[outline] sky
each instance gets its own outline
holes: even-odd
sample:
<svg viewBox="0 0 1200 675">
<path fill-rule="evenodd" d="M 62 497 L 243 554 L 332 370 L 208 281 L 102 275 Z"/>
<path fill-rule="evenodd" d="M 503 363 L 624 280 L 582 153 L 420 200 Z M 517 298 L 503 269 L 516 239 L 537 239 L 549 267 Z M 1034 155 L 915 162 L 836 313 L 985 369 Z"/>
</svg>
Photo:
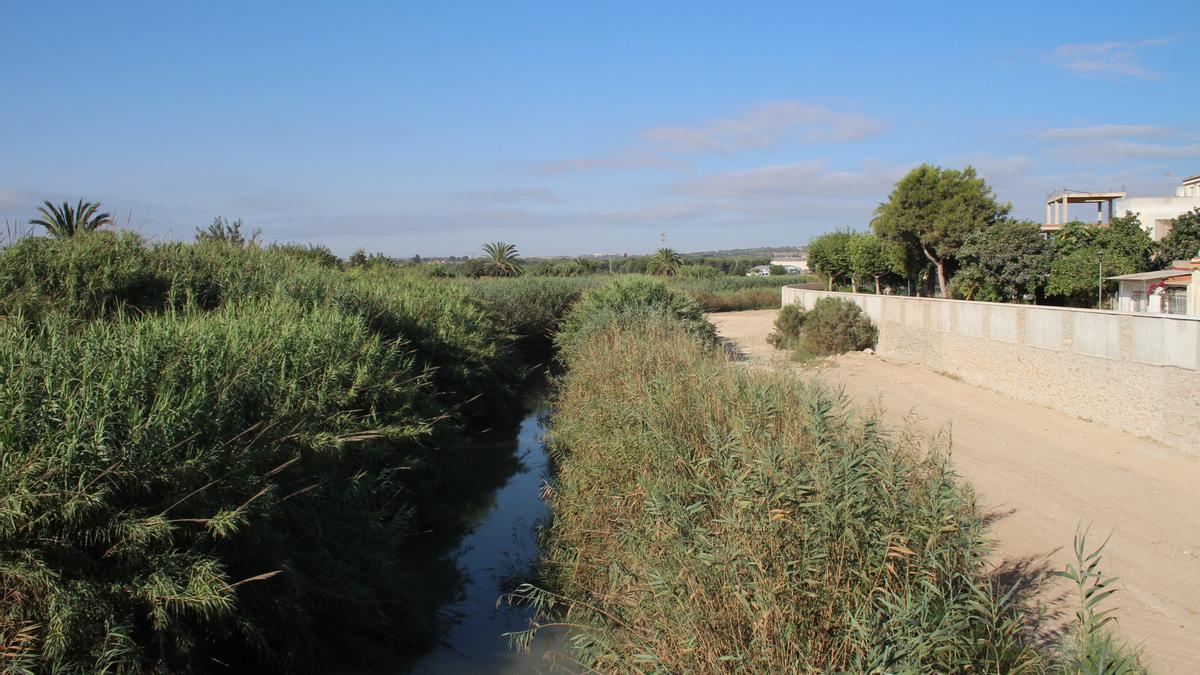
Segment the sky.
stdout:
<svg viewBox="0 0 1200 675">
<path fill-rule="evenodd" d="M 1181 178 L 1200 173 L 1200 2 L 932 3 L 668 2 L 327 2 L 5 2 L 0 5 L 5 44 L 0 74 L 0 218 L 10 224 L 28 221 L 42 200 L 99 200 L 122 224 L 153 238 L 187 239 L 217 216 L 241 218 L 267 241 L 322 243 L 342 256 L 360 248 L 396 257 L 476 254 L 484 241 L 512 241 L 525 256 L 643 253 L 663 245 L 684 251 L 804 244 L 815 234 L 838 228 L 864 229 L 895 182 L 916 165 L 975 166 L 1018 217 L 1043 220 L 1045 196 L 1058 189 L 1125 190 L 1138 197 L 1171 194 Z"/>
</svg>

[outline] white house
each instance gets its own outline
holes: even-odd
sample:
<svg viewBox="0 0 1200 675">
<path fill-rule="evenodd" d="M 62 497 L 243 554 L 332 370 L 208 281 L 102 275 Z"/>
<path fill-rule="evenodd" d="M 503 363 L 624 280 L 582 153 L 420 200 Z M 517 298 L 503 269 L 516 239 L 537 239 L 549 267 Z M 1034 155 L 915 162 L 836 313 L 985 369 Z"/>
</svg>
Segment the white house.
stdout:
<svg viewBox="0 0 1200 675">
<path fill-rule="evenodd" d="M 1070 206 L 1076 205 L 1076 217 L 1080 204 L 1088 209 L 1095 208 L 1095 223 L 1107 224 L 1114 215 L 1118 216 L 1130 212 L 1138 214 L 1142 226 L 1156 242 L 1169 232 L 1173 219 L 1200 206 L 1200 173 L 1183 179 L 1174 196 L 1154 197 L 1130 197 L 1124 192 L 1085 192 L 1065 189 L 1050 196 L 1046 202 L 1046 222 L 1041 229 L 1047 233 L 1059 230 L 1071 219 Z M 1092 219 L 1089 213 L 1083 220 Z"/>
<path fill-rule="evenodd" d="M 1117 295 L 1113 300 L 1112 309 L 1117 311 L 1172 314 L 1200 316 L 1200 257 L 1188 261 L 1175 261 L 1171 268 L 1164 270 L 1107 277 L 1119 283 Z"/>
<path fill-rule="evenodd" d="M 1155 241 L 1162 239 L 1169 231 L 1173 219 L 1194 209 L 1200 207 L 1200 173 L 1183 179 L 1177 189 L 1174 197 L 1130 197 L 1119 200 L 1116 206 L 1118 213 L 1132 212 L 1138 214 L 1143 227 Z"/>
</svg>

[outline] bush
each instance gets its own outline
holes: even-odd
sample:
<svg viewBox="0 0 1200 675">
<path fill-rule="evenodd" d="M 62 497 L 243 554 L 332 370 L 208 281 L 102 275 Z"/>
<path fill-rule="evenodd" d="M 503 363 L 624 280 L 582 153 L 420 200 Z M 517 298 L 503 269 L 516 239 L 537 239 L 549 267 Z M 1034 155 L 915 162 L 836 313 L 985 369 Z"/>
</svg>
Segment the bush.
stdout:
<svg viewBox="0 0 1200 675">
<path fill-rule="evenodd" d="M 860 350 L 875 346 L 878 334 L 877 329 L 857 304 L 841 299 L 828 297 L 818 300 L 810 310 L 803 315 L 803 342 L 808 351 L 815 355 L 827 355 Z"/>
<path fill-rule="evenodd" d="M 567 640 L 584 669 L 602 672 L 1012 672 L 1037 667 L 1039 655 L 1029 646 L 1025 622 L 990 584 L 980 514 L 940 453 L 914 444 L 912 435 L 892 435 L 823 388 L 788 374 L 741 369 L 677 324 L 659 319 L 628 325 L 612 325 L 580 337 L 556 394 L 550 437 L 559 472 L 549 497 L 555 516 L 547 538 L 543 585 L 518 591 L 541 609 L 537 621 L 573 627 Z"/>
<path fill-rule="evenodd" d="M 774 322 L 774 331 L 768 335 L 768 342 L 778 348 L 783 348 L 792 343 L 801 336 L 805 318 L 805 311 L 798 303 L 790 303 L 782 307 Z"/>
<path fill-rule="evenodd" d="M 616 279 L 587 291 L 568 313 L 555 337 L 555 344 L 563 358 L 579 343 L 595 332 L 604 330 L 615 323 L 627 325 L 651 317 L 659 317 L 677 323 L 694 338 L 709 342 L 715 341 L 715 330 L 696 303 L 681 293 L 671 290 L 664 282 L 646 277 L 632 276 Z"/>
<path fill-rule="evenodd" d="M 577 302 L 584 290 L 600 282 L 594 277 L 526 277 L 481 279 L 462 282 L 469 293 L 473 294 L 492 315 L 496 323 L 528 353 L 539 357 L 548 353 L 552 346 L 553 335 L 572 304 Z"/>
</svg>

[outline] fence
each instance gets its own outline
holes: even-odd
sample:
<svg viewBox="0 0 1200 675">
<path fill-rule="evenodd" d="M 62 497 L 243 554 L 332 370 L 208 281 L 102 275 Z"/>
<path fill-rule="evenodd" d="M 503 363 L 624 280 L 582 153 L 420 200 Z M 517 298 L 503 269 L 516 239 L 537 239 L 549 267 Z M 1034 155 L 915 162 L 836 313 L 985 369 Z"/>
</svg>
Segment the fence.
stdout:
<svg viewBox="0 0 1200 675">
<path fill-rule="evenodd" d="M 788 286 L 783 289 L 783 301 L 808 307 L 824 296 L 838 297 L 856 302 L 880 328 L 878 351 L 884 357 L 917 363 L 998 392 L 1102 423 L 1199 454 L 1200 424 L 1200 374 L 1197 356 L 1200 351 L 1200 318 L 1170 315 L 1143 315 L 1108 311 L 833 292 Z"/>
</svg>

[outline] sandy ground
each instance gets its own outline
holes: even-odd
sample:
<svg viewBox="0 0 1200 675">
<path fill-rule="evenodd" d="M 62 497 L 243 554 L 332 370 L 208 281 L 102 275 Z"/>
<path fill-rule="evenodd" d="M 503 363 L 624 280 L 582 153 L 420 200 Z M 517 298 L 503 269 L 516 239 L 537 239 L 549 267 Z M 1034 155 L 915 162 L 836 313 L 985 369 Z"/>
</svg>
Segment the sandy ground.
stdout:
<svg viewBox="0 0 1200 675">
<path fill-rule="evenodd" d="M 1111 532 L 1102 570 L 1119 578 L 1122 589 L 1109 600 L 1117 609 L 1119 635 L 1143 647 L 1148 665 L 1156 672 L 1200 673 L 1200 460 L 1155 443 L 1039 406 L 1015 400 L 915 365 L 903 364 L 860 353 L 844 355 L 816 367 L 792 365 L 765 341 L 776 313 L 775 309 L 709 315 L 722 336 L 735 344 L 755 366 L 793 368 L 800 377 L 820 377 L 843 388 L 859 405 L 881 404 L 889 421 L 899 424 L 914 413 L 927 433 L 950 431 L 956 468 L 972 483 L 992 521 L 991 532 L 997 546 L 995 556 L 1001 575 L 1031 583 L 1037 598 L 1048 605 L 1047 632 L 1071 618 L 1075 608 L 1073 585 L 1046 575 L 1073 560 L 1072 541 L 1077 523 L 1092 523 L 1090 543 L 1099 544 Z"/>
</svg>

